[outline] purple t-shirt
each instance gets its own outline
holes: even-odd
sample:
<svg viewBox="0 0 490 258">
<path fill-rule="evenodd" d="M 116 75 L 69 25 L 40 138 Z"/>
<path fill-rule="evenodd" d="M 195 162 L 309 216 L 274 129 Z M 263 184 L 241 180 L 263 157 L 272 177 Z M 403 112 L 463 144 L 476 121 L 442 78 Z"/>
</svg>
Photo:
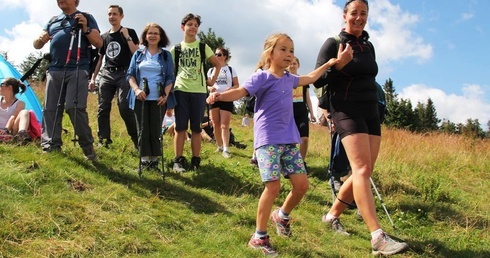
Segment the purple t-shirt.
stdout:
<svg viewBox="0 0 490 258">
<path fill-rule="evenodd" d="M 299 80 L 299 76 L 286 73 L 281 77 L 277 78 L 267 71 L 258 71 L 248 78 L 242 86 L 247 90 L 250 95 L 256 95 L 256 101 L 254 119 L 254 149 L 269 144 L 296 144 L 300 143 L 300 136 L 294 120 L 293 109 L 292 90 L 297 87 Z"/>
</svg>

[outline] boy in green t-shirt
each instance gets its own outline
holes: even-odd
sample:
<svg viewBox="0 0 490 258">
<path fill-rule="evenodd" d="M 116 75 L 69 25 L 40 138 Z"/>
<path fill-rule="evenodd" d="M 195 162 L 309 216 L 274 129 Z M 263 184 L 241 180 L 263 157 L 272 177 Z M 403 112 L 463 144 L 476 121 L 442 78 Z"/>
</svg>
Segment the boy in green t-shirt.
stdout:
<svg viewBox="0 0 490 258">
<path fill-rule="evenodd" d="M 201 22 L 201 17 L 190 13 L 183 18 L 181 24 L 181 28 L 184 33 L 184 39 L 180 44 L 179 60 L 176 60 L 175 78 L 176 77 L 174 89 L 177 105 L 174 110 L 175 116 L 175 125 L 174 148 L 175 157 L 173 161 L 173 171 L 178 172 L 184 172 L 186 160 L 183 156 L 183 150 L 185 141 L 187 136 L 188 125 L 190 121 L 191 137 L 191 146 L 192 150 L 191 169 L 200 168 L 201 136 L 201 123 L 205 108 L 206 103 L 207 85 L 214 85 L 219 73 L 221 67 L 217 57 L 214 56 L 214 52 L 209 46 L 205 46 L 205 58 L 212 63 L 215 68 L 212 78 L 205 79 L 204 65 L 201 61 L 199 42 L 196 38 Z M 171 50 L 174 60 L 176 55 L 174 46 Z"/>
</svg>

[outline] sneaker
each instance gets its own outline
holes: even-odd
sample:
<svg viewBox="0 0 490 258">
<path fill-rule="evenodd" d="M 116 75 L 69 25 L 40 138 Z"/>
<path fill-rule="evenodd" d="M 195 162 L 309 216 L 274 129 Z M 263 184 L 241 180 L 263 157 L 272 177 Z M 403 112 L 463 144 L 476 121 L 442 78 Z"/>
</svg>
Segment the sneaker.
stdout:
<svg viewBox="0 0 490 258">
<path fill-rule="evenodd" d="M 44 147 L 43 146 L 42 151 L 44 154 L 54 152 L 61 152 L 61 147 L 50 146 L 48 147 Z"/>
<path fill-rule="evenodd" d="M 407 243 L 394 240 L 390 237 L 384 232 L 376 239 L 371 241 L 372 247 L 372 253 L 374 256 L 385 255 L 391 255 L 401 253 L 407 250 L 409 246 L 408 245 Z"/>
<path fill-rule="evenodd" d="M 149 161 L 148 168 L 154 170 L 159 173 L 163 172 L 162 171 L 159 167 L 159 161 L 157 160 L 153 161 Z"/>
<path fill-rule="evenodd" d="M 95 160 L 96 158 L 96 154 L 94 150 L 93 146 L 92 146 L 82 149 L 84 154 L 85 159 L 91 161 Z"/>
<path fill-rule="evenodd" d="M 231 158 L 231 154 L 227 151 L 223 151 L 222 154 L 223 157 L 226 158 Z"/>
<path fill-rule="evenodd" d="M 24 130 L 21 130 L 14 136 L 12 140 L 16 143 L 22 145 L 29 143 L 32 139 L 28 133 Z"/>
<path fill-rule="evenodd" d="M 99 147 L 109 148 L 111 143 L 113 143 L 111 139 L 107 139 L 101 138 L 100 137 L 97 147 L 101 148 Z"/>
<path fill-rule="evenodd" d="M 270 218 L 275 224 L 277 233 L 279 235 L 287 237 L 290 237 L 292 233 L 290 227 L 290 219 L 284 219 L 280 218 L 278 213 L 279 213 L 280 208 L 278 208 L 272 212 Z"/>
<path fill-rule="evenodd" d="M 199 157 L 193 157 L 191 158 L 191 162 L 190 169 L 192 170 L 196 170 L 200 168 L 200 166 L 201 158 Z"/>
<path fill-rule="evenodd" d="M 173 163 L 173 171 L 179 173 L 185 172 L 186 171 L 184 167 L 186 162 L 185 157 L 182 156 L 174 158 Z"/>
<path fill-rule="evenodd" d="M 217 147 L 216 152 L 215 150 L 216 153 L 223 152 L 223 148 L 221 147 Z"/>
<path fill-rule="evenodd" d="M 322 222 L 331 224 L 332 230 L 337 233 L 343 235 L 348 236 L 350 235 L 348 232 L 344 230 L 343 226 L 340 221 L 339 218 L 334 218 L 333 220 L 329 220 L 327 219 L 327 215 L 323 215 L 322 220 Z"/>
<path fill-rule="evenodd" d="M 332 181 L 333 179 L 333 184 L 334 190 L 337 194 L 338 193 L 343 183 L 341 182 L 340 178 L 332 177 L 334 178 L 330 178 L 330 185 L 332 185 Z"/>
<path fill-rule="evenodd" d="M 271 257 L 275 257 L 278 255 L 276 251 L 274 250 L 269 241 L 269 236 L 262 237 L 258 239 L 254 238 L 254 235 L 252 235 L 252 236 L 249 242 L 248 241 L 248 246 L 252 248 L 257 249 L 262 251 L 264 255 Z"/>
</svg>

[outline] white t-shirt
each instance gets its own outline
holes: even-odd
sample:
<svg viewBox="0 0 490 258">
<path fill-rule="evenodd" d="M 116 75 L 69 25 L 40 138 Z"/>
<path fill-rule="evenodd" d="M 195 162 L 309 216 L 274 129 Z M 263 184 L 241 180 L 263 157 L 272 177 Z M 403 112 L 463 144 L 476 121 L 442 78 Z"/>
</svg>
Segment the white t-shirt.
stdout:
<svg viewBox="0 0 490 258">
<path fill-rule="evenodd" d="M 221 67 L 219 74 L 215 83 L 213 86 L 216 90 L 217 92 L 221 93 L 233 86 L 233 78 L 237 76 L 236 72 L 234 68 L 232 68 L 232 74 L 230 74 L 230 70 L 228 65 Z M 208 77 L 210 78 L 212 77 L 214 72 L 214 68 L 210 68 L 208 72 Z"/>
<path fill-rule="evenodd" d="M 168 128 L 171 125 L 175 122 L 175 116 L 173 115 L 170 117 L 166 115 L 165 115 L 163 120 L 162 123 L 162 127 Z"/>
</svg>

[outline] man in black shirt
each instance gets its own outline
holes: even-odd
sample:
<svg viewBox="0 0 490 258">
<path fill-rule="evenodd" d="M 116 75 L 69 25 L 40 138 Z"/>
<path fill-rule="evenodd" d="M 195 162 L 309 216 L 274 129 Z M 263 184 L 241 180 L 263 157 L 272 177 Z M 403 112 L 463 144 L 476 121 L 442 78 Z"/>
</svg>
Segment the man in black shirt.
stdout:
<svg viewBox="0 0 490 258">
<path fill-rule="evenodd" d="M 126 73 L 133 54 L 138 48 L 139 41 L 136 32 L 132 29 L 121 26 L 121 21 L 124 17 L 122 6 L 112 5 L 108 7 L 108 18 L 109 22 L 112 26 L 110 30 L 102 34 L 103 44 L 99 51 L 99 60 L 91 79 L 90 84 L 94 84 L 102 64 L 102 58 L 105 58 L 105 65 L 100 77 L 99 86 L 98 127 L 99 146 L 107 146 L 112 143 L 111 137 L 110 118 L 111 106 L 113 98 L 117 93 L 117 101 L 120 114 L 126 125 L 127 131 L 131 138 L 136 149 L 138 145 L 138 136 L 137 125 L 133 111 L 129 107 L 127 96 L 130 89 L 129 85 L 126 79 Z"/>
</svg>

